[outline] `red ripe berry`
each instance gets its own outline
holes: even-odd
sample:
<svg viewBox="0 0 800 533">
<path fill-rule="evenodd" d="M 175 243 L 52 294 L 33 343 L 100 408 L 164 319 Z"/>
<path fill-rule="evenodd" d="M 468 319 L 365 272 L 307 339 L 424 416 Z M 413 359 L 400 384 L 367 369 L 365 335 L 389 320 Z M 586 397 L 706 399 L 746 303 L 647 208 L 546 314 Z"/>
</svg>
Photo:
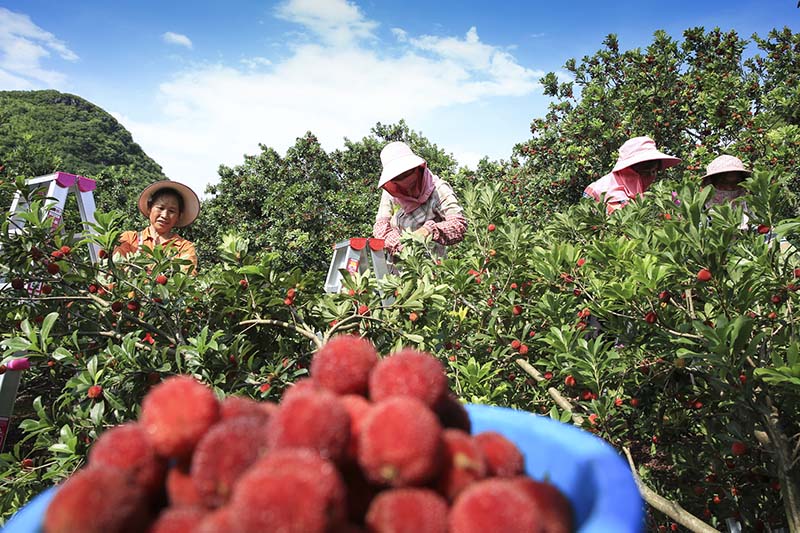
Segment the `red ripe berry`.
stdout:
<svg viewBox="0 0 800 533">
<path fill-rule="evenodd" d="M 474 482 L 487 476 L 487 466 L 483 451 L 478 443 L 466 432 L 455 429 L 446 429 L 442 432 L 443 448 L 442 470 L 437 479 L 436 491 L 452 502 L 461 491 Z"/>
<path fill-rule="evenodd" d="M 478 434 L 473 437 L 486 459 L 487 467 L 487 475 L 497 477 L 512 477 L 524 473 L 524 457 L 520 451 L 514 443 L 499 433 L 491 431 L 486 431 Z"/>
<path fill-rule="evenodd" d="M 100 249 L 98 252 L 98 257 L 101 259 L 108 257 L 108 254 L 106 250 L 104 249 Z"/>
<path fill-rule="evenodd" d="M 525 355 L 528 353 L 529 349 L 528 345 L 522 344 L 519 349 L 519 354 L 521 355 Z"/>
<path fill-rule="evenodd" d="M 669 291 L 665 290 L 659 293 L 658 297 L 661 302 L 668 302 L 671 298 L 671 294 Z"/>
<path fill-rule="evenodd" d="M 697 400 L 692 405 L 692 407 L 696 410 L 698 410 L 702 408 L 703 407 L 703 403 L 701 401 Z"/>
<path fill-rule="evenodd" d="M 510 289 L 515 290 L 519 287 L 518 286 L 517 283 L 513 283 L 510 285 Z"/>
<path fill-rule="evenodd" d="M 210 512 L 201 507 L 168 507 L 163 510 L 149 528 L 147 533 L 179 533 L 195 531 L 199 531 L 200 524 Z"/>
<path fill-rule="evenodd" d="M 370 312 L 370 310 L 368 306 L 364 304 L 363 304 L 358 307 L 358 314 L 364 316 L 368 316 Z"/>
<path fill-rule="evenodd" d="M 776 305 L 779 305 L 783 300 L 782 296 L 780 294 L 776 294 L 771 297 L 771 302 Z"/>
<path fill-rule="evenodd" d="M 775 320 L 777 317 L 777 313 L 773 311 L 774 312 L 770 312 L 767 316 L 767 318 L 771 320 Z"/>
<path fill-rule="evenodd" d="M 293 299 L 289 298 L 285 298 L 283 302 L 286 306 L 291 306 L 293 303 Z M 364 313 L 359 313 L 362 314 Z"/>
<path fill-rule="evenodd" d="M 770 226 L 765 224 L 759 224 L 757 228 L 757 232 L 760 234 L 766 234 L 770 232 Z"/>
<path fill-rule="evenodd" d="M 655 312 L 651 311 L 645 315 L 645 316 L 644 320 L 649 324 L 654 324 L 657 320 L 657 316 Z"/>
<path fill-rule="evenodd" d="M 517 350 L 520 348 L 521 344 L 521 342 L 520 341 L 515 339 L 515 340 L 512 341 L 510 345 L 512 349 Z"/>
<path fill-rule="evenodd" d="M 89 453 L 89 466 L 94 467 L 110 467 L 117 468 L 127 473 L 129 478 L 144 489 L 149 494 L 154 494 L 158 492 L 164 481 L 166 466 L 165 462 L 157 456 L 155 449 L 141 426 L 135 423 L 127 423 L 109 429 L 102 433 L 92 446 Z"/>
<path fill-rule="evenodd" d="M 547 380 L 548 380 L 552 379 L 553 375 L 553 373 L 549 371 L 548 371 L 546 372 L 545 372 L 543 377 Z"/>
<path fill-rule="evenodd" d="M 615 406 L 619 407 L 623 405 L 624 401 L 623 399 L 618 397 L 619 398 L 616 398 L 614 402 Z"/>
<path fill-rule="evenodd" d="M 429 533 L 446 533 L 448 529 L 447 515 L 448 511 L 447 502 L 438 494 L 432 490 L 421 488 L 404 488 L 384 491 L 377 494 L 370 504 L 366 516 L 365 521 L 369 531 Z"/>
<path fill-rule="evenodd" d="M 705 282 L 709 281 L 712 277 L 712 276 L 711 272 L 707 269 L 703 268 L 697 274 L 697 280 L 701 282 Z"/>
<path fill-rule="evenodd" d="M 294 288 L 289 288 L 287 291 L 287 297 L 293 299 L 295 298 L 296 294 L 296 289 Z"/>
<path fill-rule="evenodd" d="M 90 284 L 88 287 L 88 291 L 93 294 L 96 293 L 97 293 L 98 289 L 96 285 L 94 284 Z"/>
<path fill-rule="evenodd" d="M 96 399 L 102 397 L 103 390 L 101 386 L 97 385 L 93 385 L 88 388 L 87 393 L 87 397 L 91 399 Z"/>
<path fill-rule="evenodd" d="M 576 288 L 573 291 L 574 296 L 579 296 L 583 293 L 582 292 L 581 290 Z"/>
<path fill-rule="evenodd" d="M 738 441 L 731 444 L 731 453 L 735 456 L 740 456 L 744 455 L 747 451 L 747 447 L 745 443 Z"/>
<path fill-rule="evenodd" d="M 22 459 L 21 464 L 22 468 L 27 469 L 25 470 L 33 468 L 34 464 L 33 460 L 29 458 L 26 458 Z"/>
<path fill-rule="evenodd" d="M 318 389 L 295 393 L 283 399 L 269 421 L 268 443 L 270 450 L 286 448 L 306 448 L 316 451 L 321 457 L 335 461 L 343 459 L 347 450 L 350 428 L 350 420 L 348 412 L 336 395 L 324 389 Z"/>
<path fill-rule="evenodd" d="M 36 261 L 40 260 L 44 255 L 38 248 L 34 247 L 33 246 L 30 250 L 30 254 L 32 258 Z"/>
<path fill-rule="evenodd" d="M 81 470 L 72 475 L 58 490 L 45 511 L 43 526 L 44 531 L 56 533 L 76 532 L 91 533 L 100 533 L 112 531 L 146 531 L 150 515 L 147 508 L 147 500 L 144 492 L 140 486 L 129 482 L 125 473 L 117 468 L 95 468 L 89 467 Z M 103 505 L 87 505 L 87 502 L 98 502 L 103 501 Z"/>
<path fill-rule="evenodd" d="M 442 429 L 437 417 L 427 406 L 414 397 L 392 397 L 374 404 L 364 417 L 358 438 L 358 461 L 366 477 L 374 483 L 396 487 L 424 484 L 434 479 L 440 470 L 441 435 Z"/>
<path fill-rule="evenodd" d="M 248 288 L 248 282 L 246 279 L 242 279 L 238 281 L 241 288 L 246 289 Z"/>
<path fill-rule="evenodd" d="M 47 295 L 51 294 L 52 290 L 52 286 L 51 286 L 48 284 L 43 284 L 41 288 L 41 292 L 42 294 Z"/>
<path fill-rule="evenodd" d="M 64 253 L 60 250 L 56 250 L 51 253 L 51 257 L 56 260 L 58 260 L 63 259 L 64 255 Z"/>
<path fill-rule="evenodd" d="M 12 288 L 16 290 L 22 290 L 24 287 L 24 281 L 20 278 L 16 278 L 12 279 L 11 284 Z"/>
<path fill-rule="evenodd" d="M 139 420 L 159 454 L 165 457 L 183 458 L 189 456 L 199 440 L 219 418 L 219 406 L 213 391 L 190 376 L 181 375 L 168 378 L 152 388 L 142 402 L 141 414 Z"/>
<path fill-rule="evenodd" d="M 800 268 L 795 268 L 793 272 L 795 278 L 800 278 Z"/>
<path fill-rule="evenodd" d="M 166 285 L 166 284 L 168 280 L 167 276 L 163 274 L 161 274 L 157 276 L 155 280 L 158 284 L 162 285 Z"/>
<path fill-rule="evenodd" d="M 573 387 L 576 385 L 576 381 L 574 377 L 572 375 L 568 375 L 565 379 L 564 384 L 569 387 Z"/>
<path fill-rule="evenodd" d="M 639 403 L 639 402 L 638 398 L 631 398 L 630 401 L 631 406 L 635 408 L 638 407 Z"/>
<path fill-rule="evenodd" d="M 523 309 L 522 308 L 520 305 L 514 305 L 512 309 L 512 313 L 515 315 L 519 315 L 521 314 Z"/>
<path fill-rule="evenodd" d="M 411 322 L 415 322 L 418 320 L 419 316 L 416 312 L 411 312 L 408 317 Z"/>
<path fill-rule="evenodd" d="M 368 382 L 370 373 L 379 360 L 377 352 L 372 344 L 367 340 L 354 335 L 339 335 L 330 340 L 315 354 L 311 362 L 310 373 L 313 378 L 319 385 L 337 394 L 355 394 L 366 395 L 368 388 Z"/>
<path fill-rule="evenodd" d="M 744 374 L 740 374 L 739 379 L 740 383 L 744 385 L 745 384 L 747 380 L 747 376 Z"/>
<path fill-rule="evenodd" d="M 585 263 L 586 262 L 585 258 L 579 258 L 576 263 L 577 265 L 577 267 L 582 267 Z"/>
<path fill-rule="evenodd" d="M 520 490 L 516 480 L 489 478 L 470 485 L 452 505 L 449 516 L 449 531 L 453 533 L 484 533 L 488 531 L 519 532 L 540 530 L 541 525 L 545 523 L 537 509 L 531 503 L 531 498 Z"/>
<path fill-rule="evenodd" d="M 581 396 L 580 396 L 582 400 L 587 401 L 592 399 L 592 392 L 588 390 L 585 390 L 581 392 Z"/>
<path fill-rule="evenodd" d="M 113 312 L 117 313 L 120 312 L 123 306 L 122 302 L 118 301 L 116 301 L 111 304 L 111 308 Z"/>
<path fill-rule="evenodd" d="M 53 262 L 52 262 L 47 265 L 47 270 L 51 275 L 55 275 L 59 273 L 60 271 L 60 267 L 57 263 Z"/>
<path fill-rule="evenodd" d="M 64 255 L 66 255 L 70 254 L 71 251 L 71 247 L 65 245 L 60 248 L 60 252 Z"/>
<path fill-rule="evenodd" d="M 490 232 L 491 232 L 495 231 L 496 227 L 495 224 L 490 224 L 487 226 L 487 230 Z"/>
<path fill-rule="evenodd" d="M 136 300 L 132 300 L 127 303 L 127 309 L 132 312 L 136 312 L 139 308 L 139 304 Z"/>
<path fill-rule="evenodd" d="M 447 394 L 448 388 L 447 376 L 442 362 L 430 354 L 410 349 L 404 349 L 379 361 L 369 376 L 369 397 L 374 403 L 395 396 L 407 396 L 414 397 L 430 407 L 435 406 L 438 401 Z"/>
</svg>

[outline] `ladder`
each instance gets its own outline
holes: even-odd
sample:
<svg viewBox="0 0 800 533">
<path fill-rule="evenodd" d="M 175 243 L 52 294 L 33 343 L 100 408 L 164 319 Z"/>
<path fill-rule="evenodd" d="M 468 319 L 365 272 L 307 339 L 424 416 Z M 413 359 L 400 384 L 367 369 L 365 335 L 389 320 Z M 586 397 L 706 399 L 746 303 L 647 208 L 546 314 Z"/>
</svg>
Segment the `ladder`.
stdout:
<svg viewBox="0 0 800 533">
<path fill-rule="evenodd" d="M 52 225 L 53 229 L 61 223 L 68 194 L 73 191 L 76 197 L 82 223 L 95 223 L 95 204 L 93 192 L 96 188 L 96 181 L 89 178 L 63 172 L 55 172 L 55 173 L 37 177 L 26 180 L 26 185 L 35 189 L 42 189 L 46 198 L 54 200 L 55 204 L 51 206 L 48 216 L 52 218 Z M 9 211 L 11 215 L 10 233 L 20 233 L 24 227 L 25 221 L 19 214 L 30 209 L 26 200 L 18 190 L 13 200 Z M 98 260 L 99 248 L 92 242 L 89 247 L 91 261 L 96 264 Z M 87 226 L 91 232 L 91 226 Z"/>
<path fill-rule="evenodd" d="M 30 364 L 27 358 L 17 358 L 9 361 L 5 364 L 0 366 L 0 453 L 2 450 L 7 436 L 14 404 L 20 382 L 21 372 L 30 368 Z"/>
<path fill-rule="evenodd" d="M 397 273 L 392 264 L 387 264 L 384 240 L 368 238 L 353 238 L 337 243 L 333 247 L 333 254 L 325 284 L 325 290 L 328 294 L 341 292 L 343 279 L 346 274 L 363 273 L 371 267 L 376 278 L 380 280 L 389 273 Z M 392 296 L 384 299 L 384 304 L 388 305 L 395 300 Z"/>
</svg>

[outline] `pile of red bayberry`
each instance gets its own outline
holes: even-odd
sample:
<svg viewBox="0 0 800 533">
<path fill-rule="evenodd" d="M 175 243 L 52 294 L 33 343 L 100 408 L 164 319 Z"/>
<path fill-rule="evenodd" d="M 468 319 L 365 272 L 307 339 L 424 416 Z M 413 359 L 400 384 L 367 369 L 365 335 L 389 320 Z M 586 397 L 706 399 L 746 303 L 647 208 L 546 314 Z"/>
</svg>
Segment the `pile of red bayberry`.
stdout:
<svg viewBox="0 0 800 533">
<path fill-rule="evenodd" d="M 101 533 L 146 531 L 151 533 L 348 532 L 468 533 L 573 532 L 571 504 L 554 486 L 525 476 L 523 457 L 517 446 L 497 432 L 486 432 L 472 436 L 467 411 L 449 390 L 442 362 L 427 353 L 406 349 L 381 359 L 370 342 L 354 336 L 338 336 L 321 348 L 312 361 L 310 377 L 289 388 L 278 405 L 232 396 L 220 402 L 209 388 L 188 376 L 171 377 L 153 388 L 144 399 L 139 421 L 106 430 L 90 449 L 88 465 L 62 484 L 43 517 L 45 533 Z"/>
</svg>

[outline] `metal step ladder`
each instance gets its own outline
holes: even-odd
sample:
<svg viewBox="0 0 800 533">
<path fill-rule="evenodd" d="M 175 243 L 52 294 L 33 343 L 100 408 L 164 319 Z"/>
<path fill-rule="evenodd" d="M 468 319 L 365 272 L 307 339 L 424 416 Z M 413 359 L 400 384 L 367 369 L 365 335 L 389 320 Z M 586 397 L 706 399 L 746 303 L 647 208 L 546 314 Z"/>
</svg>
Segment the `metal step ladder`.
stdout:
<svg viewBox="0 0 800 533">
<path fill-rule="evenodd" d="M 394 266 L 387 261 L 387 256 L 384 245 L 384 240 L 371 238 L 353 238 L 338 243 L 333 246 L 333 253 L 325 284 L 325 292 L 330 293 L 336 293 L 342 291 L 342 283 L 345 275 L 365 272 L 370 268 L 378 280 L 390 273 L 396 273 Z M 393 296 L 382 299 L 385 305 L 391 304 L 394 300 Z"/>
<path fill-rule="evenodd" d="M 9 430 L 12 412 L 19 385 L 22 372 L 30 368 L 30 364 L 27 358 L 17 358 L 9 361 L 5 364 L 0 366 L 0 450 L 1 453 Z"/>
<path fill-rule="evenodd" d="M 96 181 L 89 178 L 63 172 L 55 172 L 55 173 L 37 177 L 26 180 L 26 185 L 35 189 L 42 189 L 42 195 L 49 200 L 55 202 L 50 208 L 48 217 L 52 218 L 52 228 L 58 227 L 63 218 L 63 212 L 69 192 L 75 193 L 82 223 L 95 223 L 94 213 L 96 209 L 93 192 L 96 188 Z M 10 233 L 22 233 L 26 221 L 19 214 L 31 209 L 25 197 L 17 190 L 9 211 L 11 215 Z M 89 248 L 91 261 L 97 264 L 99 251 L 96 245 L 90 243 Z M 91 232 L 91 227 L 85 226 Z"/>
</svg>

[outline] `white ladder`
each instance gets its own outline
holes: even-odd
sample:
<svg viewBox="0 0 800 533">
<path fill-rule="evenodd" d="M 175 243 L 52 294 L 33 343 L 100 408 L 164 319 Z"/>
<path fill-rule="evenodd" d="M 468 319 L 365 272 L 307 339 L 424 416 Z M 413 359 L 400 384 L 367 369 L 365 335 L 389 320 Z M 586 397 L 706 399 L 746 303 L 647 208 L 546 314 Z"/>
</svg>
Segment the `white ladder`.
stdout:
<svg viewBox="0 0 800 533">
<path fill-rule="evenodd" d="M 10 360 L 5 364 L 0 366 L 0 451 L 2 451 L 9 429 L 12 412 L 20 381 L 21 372 L 31 367 L 28 359 L 23 357 Z"/>
<path fill-rule="evenodd" d="M 49 214 L 53 221 L 52 225 L 53 229 L 61 222 L 67 198 L 70 192 L 75 193 L 81 219 L 85 223 L 95 223 L 95 204 L 93 192 L 96 188 L 96 181 L 89 178 L 63 172 L 55 172 L 55 173 L 37 177 L 26 180 L 26 185 L 36 188 L 47 188 L 44 196 L 56 202 L 50 209 Z M 17 190 L 9 211 L 11 215 L 10 233 L 20 233 L 24 227 L 25 221 L 19 214 L 30 209 L 26 200 Z M 99 250 L 95 244 L 89 244 L 89 250 L 92 263 L 97 263 Z M 85 226 L 89 231 L 93 231 L 90 226 Z"/>
</svg>

